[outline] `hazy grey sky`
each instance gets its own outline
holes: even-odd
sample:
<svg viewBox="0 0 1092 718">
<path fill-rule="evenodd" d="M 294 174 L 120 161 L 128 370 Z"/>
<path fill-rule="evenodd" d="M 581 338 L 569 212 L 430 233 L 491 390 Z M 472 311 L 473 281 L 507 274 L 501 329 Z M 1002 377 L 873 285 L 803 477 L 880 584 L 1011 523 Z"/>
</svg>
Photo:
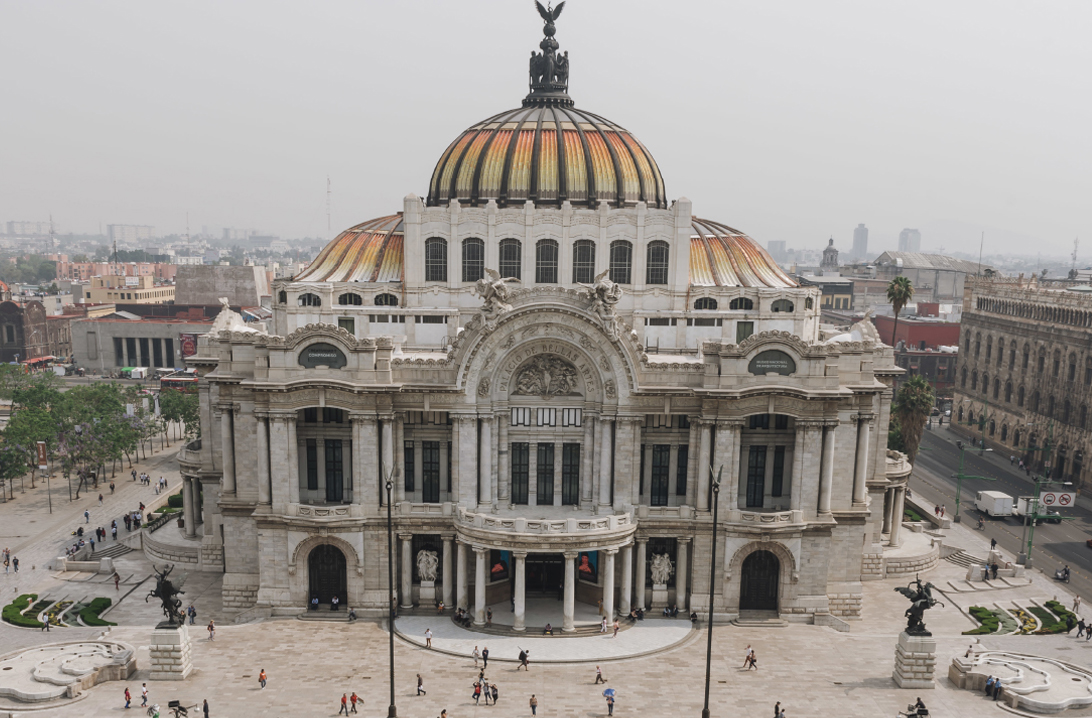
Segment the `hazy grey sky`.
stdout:
<svg viewBox="0 0 1092 718">
<path fill-rule="evenodd" d="M 569 0 L 557 26 L 561 48 L 571 54 L 570 92 L 578 106 L 605 116 L 635 132 L 660 163 L 670 197 L 688 196 L 698 215 L 737 226 L 763 242 L 783 238 L 792 246 L 819 246 L 830 233 L 847 250 L 853 226 L 864 221 L 881 250 L 906 226 L 949 226 L 946 237 L 924 231 L 923 248 L 976 249 L 980 227 L 1007 230 L 1002 250 L 1068 253 L 1074 236 L 1083 235 L 1092 258 L 1090 92 L 1092 2 L 736 2 Z M 527 57 L 542 35 L 532 0 L 374 2 L 40 2 L 0 0 L 0 132 L 0 220 L 43 220 L 51 212 L 63 231 L 97 231 L 100 223 L 153 223 L 161 233 L 183 232 L 188 209 L 191 228 L 253 227 L 284 236 L 326 235 L 326 176 L 333 181 L 333 231 L 401 209 L 405 193 L 425 194 L 434 163 L 459 132 L 479 119 L 519 105 L 526 92 Z"/>
</svg>

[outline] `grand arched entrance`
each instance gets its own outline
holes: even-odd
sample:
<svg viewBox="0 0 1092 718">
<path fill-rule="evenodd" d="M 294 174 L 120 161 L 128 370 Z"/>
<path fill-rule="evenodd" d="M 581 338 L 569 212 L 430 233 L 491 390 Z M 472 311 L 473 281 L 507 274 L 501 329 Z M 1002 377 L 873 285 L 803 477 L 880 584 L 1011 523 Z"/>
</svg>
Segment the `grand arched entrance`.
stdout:
<svg viewBox="0 0 1092 718">
<path fill-rule="evenodd" d="M 335 546 L 328 544 L 322 544 L 315 547 L 308 556 L 309 586 L 309 600 L 317 596 L 321 604 L 329 604 L 332 597 L 336 595 L 341 603 L 345 605 L 347 598 L 347 577 L 345 556 L 341 550 Z"/>
<path fill-rule="evenodd" d="M 777 611 L 780 567 L 780 561 L 771 551 L 759 550 L 748 555 L 743 562 L 741 570 L 740 610 L 752 610 Z"/>
</svg>

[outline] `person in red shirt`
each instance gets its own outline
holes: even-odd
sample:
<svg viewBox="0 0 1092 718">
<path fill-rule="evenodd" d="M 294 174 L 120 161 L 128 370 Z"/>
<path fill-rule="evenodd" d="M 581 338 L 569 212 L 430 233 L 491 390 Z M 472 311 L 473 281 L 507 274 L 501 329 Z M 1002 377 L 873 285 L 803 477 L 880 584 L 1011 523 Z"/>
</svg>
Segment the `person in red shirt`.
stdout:
<svg viewBox="0 0 1092 718">
<path fill-rule="evenodd" d="M 124 691 L 125 705 L 125 709 L 129 709 L 131 702 L 131 695 L 127 686 Z"/>
<path fill-rule="evenodd" d="M 341 700 L 341 704 L 339 712 L 339 717 L 343 712 L 346 716 L 349 713 L 348 708 L 348 702 L 347 695 L 343 693 Z"/>
<path fill-rule="evenodd" d="M 359 699 L 357 695 L 356 695 L 354 690 L 354 693 L 350 695 L 351 711 L 353 714 L 357 713 L 357 703 Z"/>
</svg>

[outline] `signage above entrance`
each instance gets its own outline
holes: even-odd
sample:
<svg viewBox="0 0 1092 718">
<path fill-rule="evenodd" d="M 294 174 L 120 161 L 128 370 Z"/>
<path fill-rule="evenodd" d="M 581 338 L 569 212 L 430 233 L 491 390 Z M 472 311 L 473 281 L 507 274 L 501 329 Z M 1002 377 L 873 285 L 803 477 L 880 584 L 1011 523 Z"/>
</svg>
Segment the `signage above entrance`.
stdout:
<svg viewBox="0 0 1092 718">
<path fill-rule="evenodd" d="M 769 373 L 784 375 L 790 375 L 796 372 L 796 364 L 791 356 L 781 350 L 766 350 L 756 355 L 750 362 L 747 370 L 754 375 L 764 376 Z"/>
<path fill-rule="evenodd" d="M 305 348 L 299 355 L 299 365 L 308 368 L 315 368 L 322 366 L 341 369 L 348 363 L 345 354 L 335 346 L 327 343 L 316 343 Z"/>
</svg>

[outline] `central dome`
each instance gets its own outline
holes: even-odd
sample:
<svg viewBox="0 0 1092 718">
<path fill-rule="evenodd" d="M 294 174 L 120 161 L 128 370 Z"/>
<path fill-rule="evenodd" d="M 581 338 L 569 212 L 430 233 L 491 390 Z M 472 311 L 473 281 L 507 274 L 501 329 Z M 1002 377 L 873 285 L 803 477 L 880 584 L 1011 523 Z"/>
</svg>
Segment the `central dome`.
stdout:
<svg viewBox="0 0 1092 718">
<path fill-rule="evenodd" d="M 528 102 L 528 106 L 495 115 L 467 129 L 447 148 L 432 174 L 427 201 L 428 206 L 446 205 L 452 198 L 471 205 L 482 205 L 494 199 L 502 206 L 532 200 L 538 205 L 560 205 L 567 200 L 575 206 L 597 207 L 602 200 L 619 209 L 644 200 L 649 207 L 668 208 L 663 178 L 653 157 L 633 135 L 618 125 L 599 116 L 558 103 Z"/>
</svg>

